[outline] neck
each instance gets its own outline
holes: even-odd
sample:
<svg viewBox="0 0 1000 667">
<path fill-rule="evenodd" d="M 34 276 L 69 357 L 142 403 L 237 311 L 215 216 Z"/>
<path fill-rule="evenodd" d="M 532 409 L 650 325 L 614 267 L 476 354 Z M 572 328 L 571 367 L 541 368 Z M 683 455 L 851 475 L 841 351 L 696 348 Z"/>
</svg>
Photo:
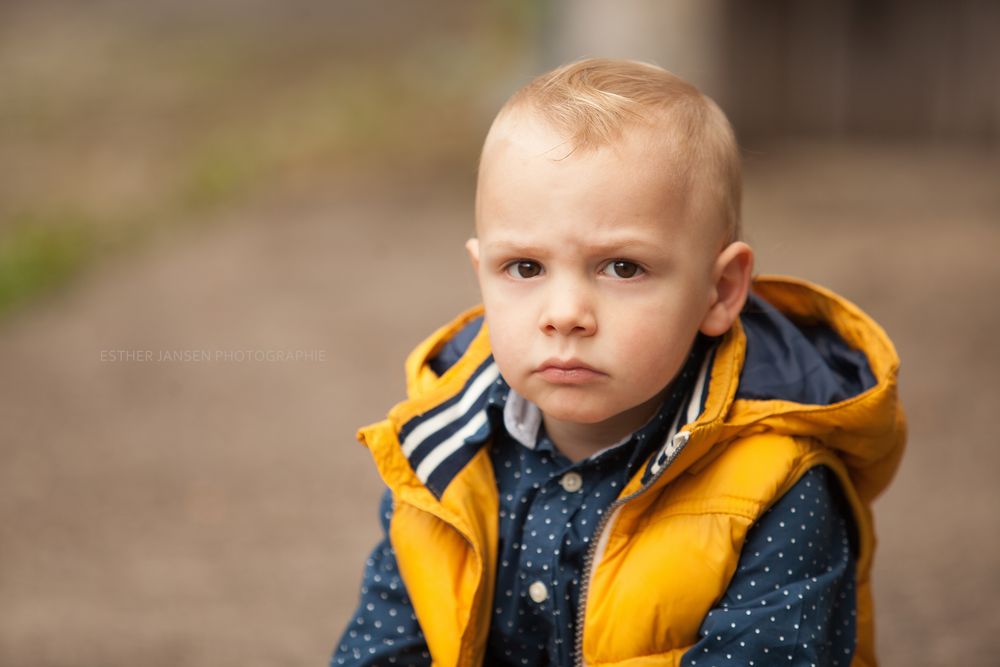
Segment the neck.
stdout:
<svg viewBox="0 0 1000 667">
<path fill-rule="evenodd" d="M 543 420 L 546 431 L 558 451 L 574 462 L 585 459 L 621 440 L 648 422 L 656 412 L 663 398 L 662 392 L 645 402 L 600 422 L 592 423 L 582 423 L 562 421 L 543 415 Z"/>
</svg>

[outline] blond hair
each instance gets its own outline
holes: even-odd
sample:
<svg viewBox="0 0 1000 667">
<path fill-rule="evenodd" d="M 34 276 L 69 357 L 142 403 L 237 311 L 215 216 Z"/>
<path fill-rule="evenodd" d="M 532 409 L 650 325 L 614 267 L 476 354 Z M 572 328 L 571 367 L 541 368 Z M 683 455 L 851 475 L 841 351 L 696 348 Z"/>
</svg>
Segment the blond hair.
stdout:
<svg viewBox="0 0 1000 667">
<path fill-rule="evenodd" d="M 585 59 L 562 66 L 539 76 L 514 93 L 500 110 L 497 120 L 516 109 L 531 109 L 567 138 L 572 151 L 611 144 L 630 126 L 646 124 L 664 132 L 685 188 L 699 190 L 698 202 L 708 207 L 707 214 L 724 224 L 730 242 L 740 238 L 740 216 L 742 183 L 739 151 L 733 131 L 725 115 L 715 103 L 691 84 L 662 68 L 638 61 L 607 59 Z"/>
</svg>

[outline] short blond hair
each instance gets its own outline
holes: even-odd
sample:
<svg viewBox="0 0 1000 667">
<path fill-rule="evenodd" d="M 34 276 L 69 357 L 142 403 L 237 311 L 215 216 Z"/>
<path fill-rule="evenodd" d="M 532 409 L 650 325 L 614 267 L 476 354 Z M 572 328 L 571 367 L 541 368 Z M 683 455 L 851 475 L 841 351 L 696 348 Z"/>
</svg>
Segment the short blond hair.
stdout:
<svg viewBox="0 0 1000 667">
<path fill-rule="evenodd" d="M 497 120 L 516 109 L 531 109 L 568 139 L 571 151 L 598 147 L 612 143 L 630 126 L 644 124 L 665 128 L 679 172 L 687 189 L 698 188 L 701 201 L 709 203 L 709 216 L 719 218 L 728 232 L 728 241 L 735 241 L 742 235 L 740 218 L 742 183 L 739 149 L 730 123 L 716 103 L 690 83 L 662 68 L 643 62 L 613 59 L 585 59 L 562 66 L 535 78 L 512 95 L 500 110 Z"/>
</svg>

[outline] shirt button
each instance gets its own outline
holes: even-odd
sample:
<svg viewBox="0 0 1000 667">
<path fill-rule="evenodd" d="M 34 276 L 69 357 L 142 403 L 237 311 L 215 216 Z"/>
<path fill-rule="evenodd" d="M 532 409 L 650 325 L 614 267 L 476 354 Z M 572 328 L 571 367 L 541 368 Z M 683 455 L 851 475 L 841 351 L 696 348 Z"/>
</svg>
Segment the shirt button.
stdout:
<svg viewBox="0 0 1000 667">
<path fill-rule="evenodd" d="M 530 598 L 537 603 L 543 603 L 548 597 L 548 591 L 546 585 L 540 581 L 535 581 L 530 585 L 528 590 Z"/>
<path fill-rule="evenodd" d="M 560 483 L 563 489 L 568 492 L 573 493 L 579 491 L 582 487 L 582 479 L 581 475 L 575 472 L 566 473 L 561 479 Z"/>
</svg>

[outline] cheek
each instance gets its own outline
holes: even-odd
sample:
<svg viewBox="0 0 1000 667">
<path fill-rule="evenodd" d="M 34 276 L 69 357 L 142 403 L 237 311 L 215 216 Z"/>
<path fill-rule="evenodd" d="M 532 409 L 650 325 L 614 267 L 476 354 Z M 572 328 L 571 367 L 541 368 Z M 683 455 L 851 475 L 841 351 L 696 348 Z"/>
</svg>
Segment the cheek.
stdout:
<svg viewBox="0 0 1000 667">
<path fill-rule="evenodd" d="M 668 372 L 673 363 L 675 344 L 670 341 L 671 333 L 664 331 L 635 333 L 627 338 L 627 342 L 619 347 L 620 354 L 631 363 L 627 364 L 633 370 L 633 374 L 638 377 L 660 376 Z"/>
<path fill-rule="evenodd" d="M 524 338 L 532 320 L 526 290 L 520 290 L 508 284 L 502 284 L 499 278 L 494 277 L 481 284 L 481 294 L 486 315 L 486 321 L 491 331 L 491 338 L 502 338 L 505 345 Z"/>
<path fill-rule="evenodd" d="M 618 366 L 625 369 L 631 381 L 646 388 L 659 389 L 674 376 L 682 364 L 697 332 L 697 322 L 685 321 L 683 317 L 669 308 L 644 309 L 635 313 L 636 318 L 620 319 L 616 322 L 616 336 L 615 355 L 619 361 Z"/>
<path fill-rule="evenodd" d="M 522 322 L 523 316 L 519 316 L 517 309 L 504 308 L 492 309 L 487 305 L 486 322 L 489 330 L 490 342 L 494 356 L 503 369 L 524 356 L 526 338 L 524 334 L 526 324 Z M 496 313 L 503 313 L 502 317 Z"/>
</svg>

